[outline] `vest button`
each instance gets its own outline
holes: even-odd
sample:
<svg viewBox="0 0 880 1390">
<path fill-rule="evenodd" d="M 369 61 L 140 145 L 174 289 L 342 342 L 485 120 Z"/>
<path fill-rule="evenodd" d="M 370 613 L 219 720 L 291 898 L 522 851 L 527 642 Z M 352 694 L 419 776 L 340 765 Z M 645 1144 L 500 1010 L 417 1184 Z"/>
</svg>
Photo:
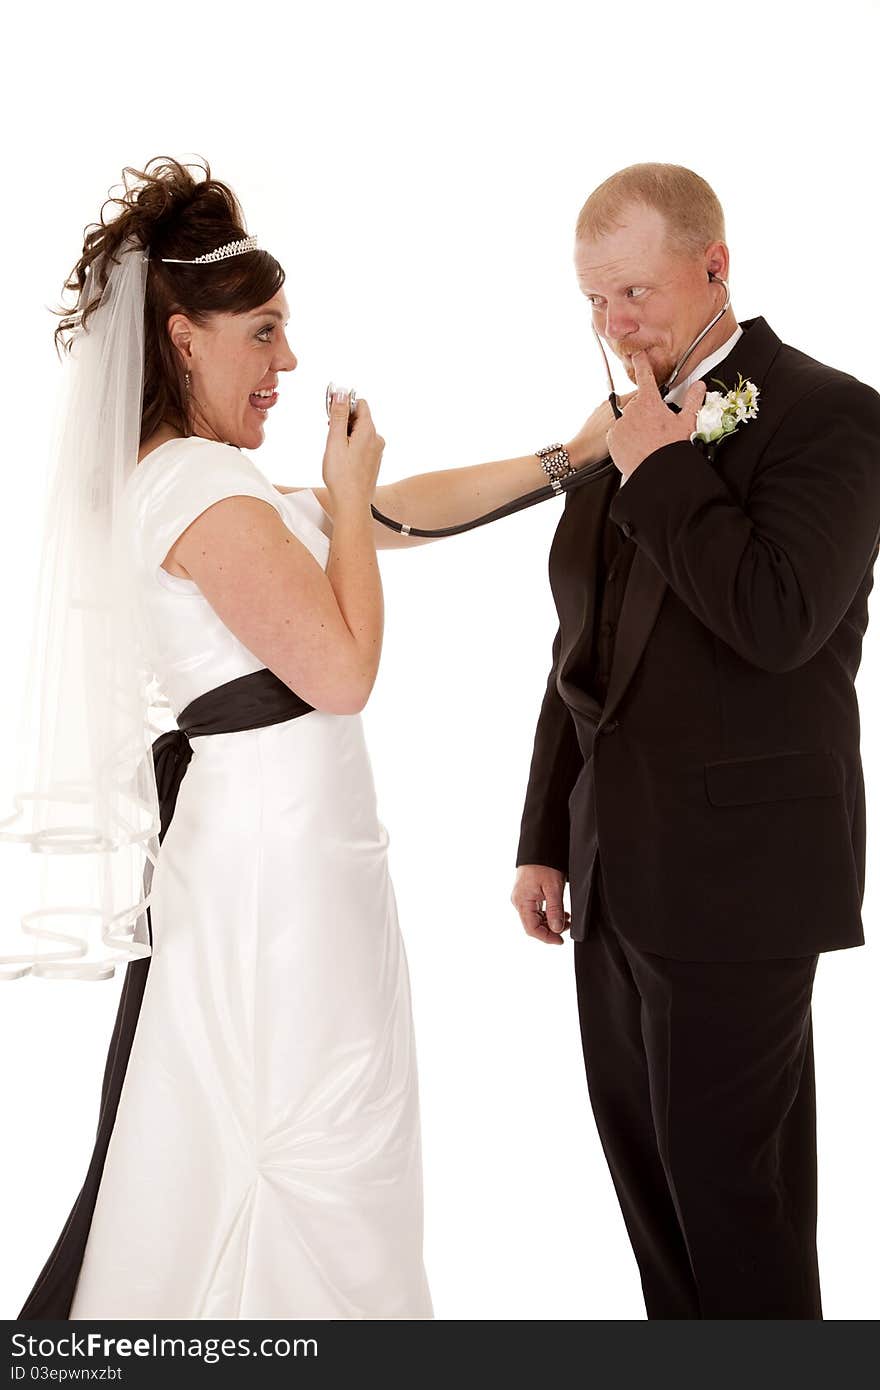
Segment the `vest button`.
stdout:
<svg viewBox="0 0 880 1390">
<path fill-rule="evenodd" d="M 620 523 L 620 528 L 623 534 L 626 538 L 630 538 L 633 533 L 633 528 L 631 524 L 625 520 Z"/>
</svg>

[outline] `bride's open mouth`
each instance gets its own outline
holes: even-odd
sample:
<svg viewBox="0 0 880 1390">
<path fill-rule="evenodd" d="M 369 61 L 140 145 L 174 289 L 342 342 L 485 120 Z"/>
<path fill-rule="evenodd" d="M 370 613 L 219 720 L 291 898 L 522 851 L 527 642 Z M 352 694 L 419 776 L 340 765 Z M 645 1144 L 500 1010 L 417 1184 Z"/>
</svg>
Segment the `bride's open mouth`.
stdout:
<svg viewBox="0 0 880 1390">
<path fill-rule="evenodd" d="M 257 412 L 263 416 L 277 403 L 278 397 L 278 392 L 277 388 L 267 388 L 267 389 L 254 392 L 249 395 L 249 403 Z"/>
</svg>

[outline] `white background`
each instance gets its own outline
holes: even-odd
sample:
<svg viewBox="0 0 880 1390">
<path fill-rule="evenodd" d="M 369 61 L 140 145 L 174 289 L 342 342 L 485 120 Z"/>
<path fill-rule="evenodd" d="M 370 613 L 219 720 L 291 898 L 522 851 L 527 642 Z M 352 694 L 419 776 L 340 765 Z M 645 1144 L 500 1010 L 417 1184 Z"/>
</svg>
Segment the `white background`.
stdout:
<svg viewBox="0 0 880 1390">
<path fill-rule="evenodd" d="M 242 198 L 249 226 L 285 265 L 298 372 L 286 380 L 257 462 L 275 484 L 319 483 L 326 380 L 348 380 L 367 396 L 386 440 L 384 478 L 523 453 L 574 431 L 606 389 L 571 263 L 573 224 L 586 194 L 616 168 L 647 158 L 687 164 L 709 179 L 726 209 L 734 310 L 741 319 L 762 313 L 785 341 L 876 384 L 876 5 L 604 5 L 448 3 L 438 6 L 156 4 L 145 7 L 85 4 L 66 14 L 17 5 L 7 19 L 8 81 L 3 94 L 4 166 L 2 376 L 5 426 L 1 556 L 5 666 L 0 728 L 14 729 L 27 627 L 27 591 L 38 551 L 48 423 L 58 381 L 48 309 L 120 169 L 158 154 L 205 155 Z M 552 950 L 526 939 L 508 903 L 524 786 L 555 625 L 545 563 L 560 504 L 552 503 L 463 538 L 383 558 L 388 627 L 382 670 L 365 717 L 411 968 L 421 1076 L 426 1190 L 426 1259 L 440 1319 L 637 1319 L 644 1316 L 638 1278 L 588 1108 L 579 1046 L 570 943 Z M 0 1316 L 14 1316 L 55 1241 L 85 1172 L 121 975 L 108 984 L 20 981 L 0 987 L 0 1083 L 6 1134 L 0 1162 L 3 1221 Z M 822 957 L 815 992 L 820 1164 L 820 1244 L 827 1317 L 874 1319 L 880 1307 L 873 1253 L 880 1238 L 876 1081 L 880 971 L 880 872 L 872 850 L 864 915 L 868 947 Z M 870 628 L 859 679 L 870 838 L 877 845 L 880 646 Z"/>
</svg>

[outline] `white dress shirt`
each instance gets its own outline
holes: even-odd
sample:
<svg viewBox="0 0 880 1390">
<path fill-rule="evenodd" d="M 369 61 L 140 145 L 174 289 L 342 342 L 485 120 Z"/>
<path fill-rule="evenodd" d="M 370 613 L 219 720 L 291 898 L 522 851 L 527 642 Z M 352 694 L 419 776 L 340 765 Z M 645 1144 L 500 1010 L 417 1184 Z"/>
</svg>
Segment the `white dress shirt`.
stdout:
<svg viewBox="0 0 880 1390">
<path fill-rule="evenodd" d="M 738 326 L 728 339 L 714 352 L 704 359 L 684 378 L 678 380 L 664 399 L 680 406 L 688 388 L 694 381 L 701 379 L 705 381 L 707 392 L 717 388 L 712 385 L 706 374 L 725 358 L 742 335 L 743 331 L 742 326 Z"/>
</svg>

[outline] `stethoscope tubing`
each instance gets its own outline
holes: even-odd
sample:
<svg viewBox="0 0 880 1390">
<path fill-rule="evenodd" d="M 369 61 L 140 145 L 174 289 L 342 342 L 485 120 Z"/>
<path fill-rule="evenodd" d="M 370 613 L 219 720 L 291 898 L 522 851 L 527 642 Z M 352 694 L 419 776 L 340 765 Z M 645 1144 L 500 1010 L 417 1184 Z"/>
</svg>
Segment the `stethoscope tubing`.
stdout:
<svg viewBox="0 0 880 1390">
<path fill-rule="evenodd" d="M 463 523 L 445 528 L 424 529 L 387 517 L 371 504 L 371 511 L 375 520 L 401 535 L 427 539 L 441 539 L 464 533 L 511 515 L 600 479 L 616 468 L 613 460 L 608 458 L 580 469 L 568 477 L 541 487 L 485 514 Z M 721 318 L 729 306 L 731 297 L 728 282 L 718 275 L 712 277 L 724 286 L 726 294 L 724 304 L 679 359 L 672 373 L 660 390 L 664 397 L 675 381 L 683 364 Z M 610 388 L 609 401 L 616 419 L 621 418 L 622 413 L 607 357 L 600 337 L 594 326 L 593 330 L 601 351 Z"/>
<path fill-rule="evenodd" d="M 558 483 L 545 485 L 481 516 L 464 523 L 444 528 L 425 529 L 399 522 L 382 514 L 375 506 L 371 505 L 373 518 L 398 534 L 428 539 L 441 539 L 460 534 L 501 519 L 542 502 L 569 492 L 598 479 L 615 470 L 616 466 L 609 457 L 595 464 L 586 466 Z"/>
</svg>

